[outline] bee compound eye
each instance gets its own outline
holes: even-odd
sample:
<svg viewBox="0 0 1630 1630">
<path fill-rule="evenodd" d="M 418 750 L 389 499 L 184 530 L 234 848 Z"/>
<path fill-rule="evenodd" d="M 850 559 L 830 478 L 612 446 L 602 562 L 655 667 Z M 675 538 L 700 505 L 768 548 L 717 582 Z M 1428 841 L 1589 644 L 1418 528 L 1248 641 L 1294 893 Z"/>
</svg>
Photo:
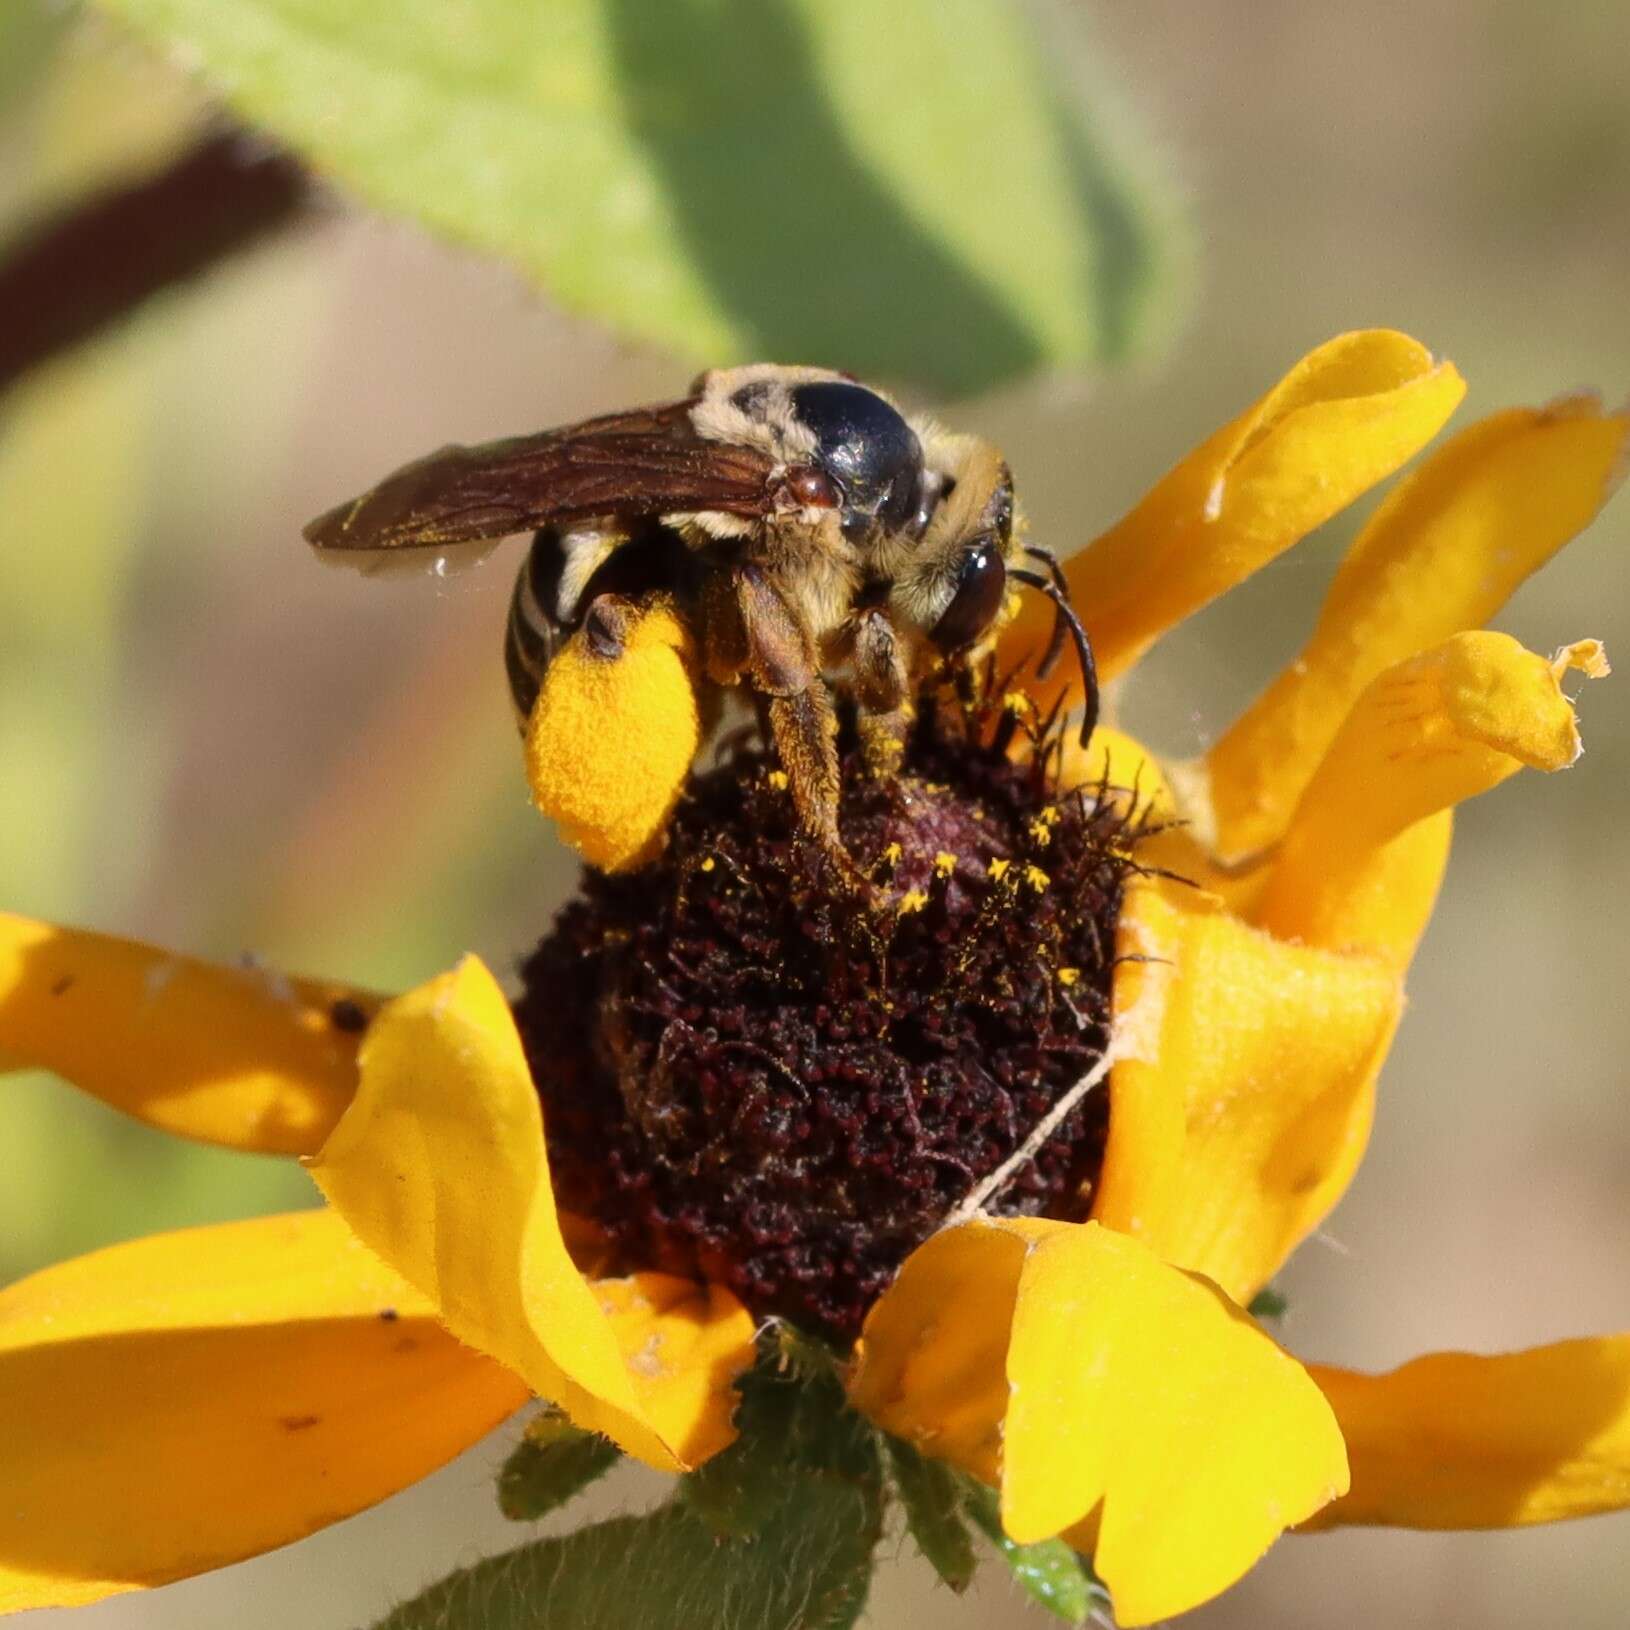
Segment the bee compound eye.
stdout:
<svg viewBox="0 0 1630 1630">
<path fill-rule="evenodd" d="M 993 540 L 985 539 L 975 544 L 964 557 L 952 599 L 931 632 L 931 637 L 942 652 L 951 653 L 974 643 L 990 627 L 1001 607 L 1006 585 L 1006 569 L 1003 559 Z"/>
</svg>

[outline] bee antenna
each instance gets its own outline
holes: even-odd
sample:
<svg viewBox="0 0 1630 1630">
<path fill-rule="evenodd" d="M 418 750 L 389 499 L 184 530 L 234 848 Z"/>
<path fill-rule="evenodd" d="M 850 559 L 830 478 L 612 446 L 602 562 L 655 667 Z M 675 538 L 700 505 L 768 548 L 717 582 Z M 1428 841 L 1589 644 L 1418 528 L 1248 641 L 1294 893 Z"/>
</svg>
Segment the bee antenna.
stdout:
<svg viewBox="0 0 1630 1630">
<path fill-rule="evenodd" d="M 1049 643 L 1036 668 L 1036 678 L 1045 680 L 1053 670 L 1063 650 L 1068 629 L 1061 609 L 1055 619 Z M 1045 563 L 1048 573 L 1059 596 L 1068 601 L 1069 588 L 1056 556 L 1052 551 L 1042 546 L 1027 543 L 1022 546 L 1024 553 Z"/>
<path fill-rule="evenodd" d="M 1085 705 L 1079 737 L 1080 744 L 1085 747 L 1098 721 L 1099 709 L 1099 690 L 1095 663 L 1089 640 L 1079 617 L 1058 585 L 1040 574 L 1016 567 L 1010 574 L 1015 579 L 1046 594 L 1057 607 L 1060 620 L 1065 624 L 1074 643 L 1084 692 Z"/>
</svg>

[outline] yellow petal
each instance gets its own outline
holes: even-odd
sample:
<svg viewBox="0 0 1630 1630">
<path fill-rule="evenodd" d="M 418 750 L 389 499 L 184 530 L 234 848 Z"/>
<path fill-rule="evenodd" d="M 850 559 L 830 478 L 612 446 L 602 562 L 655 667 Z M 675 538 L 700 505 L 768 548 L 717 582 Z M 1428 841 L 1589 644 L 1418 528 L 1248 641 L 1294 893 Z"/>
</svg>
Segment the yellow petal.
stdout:
<svg viewBox="0 0 1630 1630">
<path fill-rule="evenodd" d="M 433 1303 L 446 1326 L 468 1344 L 501 1360 L 585 1428 L 601 1431 L 647 1463 L 671 1471 L 697 1462 L 731 1440 L 732 1378 L 752 1360 L 751 1317 L 725 1293 L 683 1295 L 661 1276 L 624 1290 L 591 1287 L 572 1261 L 555 1208 L 538 1098 L 508 1006 L 487 968 L 474 958 L 383 1008 L 364 1044 L 356 1099 L 311 1167 L 317 1182 L 356 1233 Z"/>
<path fill-rule="evenodd" d="M 1136 738 L 1109 726 L 1099 726 L 1085 747 L 1068 731 L 1060 749 L 1057 773 L 1059 789 L 1064 792 L 1084 787 L 1095 799 L 1101 789 L 1107 801 L 1118 805 L 1137 832 L 1137 861 L 1146 870 L 1162 870 L 1226 896 L 1236 887 L 1234 878 L 1215 867 L 1183 813 L 1168 776 L 1168 768 Z"/>
<path fill-rule="evenodd" d="M 115 1107 L 166 1132 L 233 1148 L 285 1154 L 308 1153 L 320 1146 L 349 1101 L 356 1082 L 357 1025 L 378 1005 L 378 998 L 345 986 L 291 978 L 263 968 L 218 966 L 118 938 L 0 914 L 0 1052 L 8 1068 L 30 1065 L 50 1069 Z"/>
<path fill-rule="evenodd" d="M 1589 523 L 1623 474 L 1630 413 L 1604 414 L 1593 397 L 1573 397 L 1549 407 L 1502 412 L 1463 431 L 1396 488 L 1362 532 L 1335 579 L 1311 639 L 1299 656 L 1213 748 L 1207 762 L 1217 847 L 1227 857 L 1246 855 L 1279 840 L 1305 787 L 1364 687 L 1388 667 L 1492 618 L 1518 584 Z"/>
<path fill-rule="evenodd" d="M 1169 1013 L 1174 1027 L 1188 976 L 1181 957 L 1200 927 L 1159 882 L 1132 879 L 1127 882 L 1117 928 L 1116 960 L 1111 989 L 1111 1032 L 1115 1059 L 1109 1078 L 1110 1118 L 1106 1149 L 1093 1200 L 1092 1217 L 1122 1232 L 1149 1239 L 1164 1223 L 1182 1173 L 1188 1114 L 1184 1079 L 1176 1070 L 1162 1067 L 1173 1045 L 1165 1037 Z M 1203 896 L 1190 903 L 1198 909 Z"/>
<path fill-rule="evenodd" d="M 1081 745 L 1075 732 L 1065 732 L 1057 775 L 1061 789 L 1105 787 L 1108 794 L 1119 795 L 1132 811 L 1147 811 L 1151 821 L 1172 820 L 1177 812 L 1172 793 L 1159 760 L 1137 739 L 1113 727 L 1100 725 L 1085 746 Z"/>
<path fill-rule="evenodd" d="M 460 1345 L 438 1325 L 426 1303 L 364 1249 L 331 1212 L 314 1212 L 180 1232 L 120 1245 L 37 1274 L 0 1293 L 0 1439 L 5 1445 L 0 1498 L 0 1612 L 88 1602 L 120 1591 L 166 1583 L 273 1549 L 375 1503 L 446 1462 L 525 1402 L 526 1388 L 502 1367 Z"/>
<path fill-rule="evenodd" d="M 1580 750 L 1576 720 L 1559 682 L 1571 665 L 1597 674 L 1605 669 L 1599 645 L 1587 641 L 1567 648 L 1552 662 L 1531 653 L 1507 635 L 1485 632 L 1464 633 L 1395 666 L 1370 683 L 1355 705 L 1309 784 L 1252 916 L 1276 935 L 1337 948 L 1357 944 L 1361 916 L 1375 937 L 1367 947 L 1406 961 L 1437 886 L 1433 876 L 1423 898 L 1407 888 L 1383 852 L 1412 825 L 1496 785 L 1525 765 L 1551 771 L 1572 765 Z M 1385 873 L 1396 921 L 1389 922 L 1378 898 L 1377 863 Z"/>
<path fill-rule="evenodd" d="M 1341 335 L 1304 357 L 1266 396 L 1174 467 L 1126 517 L 1065 564 L 1072 597 L 1093 640 L 1100 676 L 1107 680 L 1130 667 L 1161 634 L 1277 556 L 1405 462 L 1437 433 L 1464 394 L 1464 382 L 1450 363 L 1437 363 L 1414 339 L 1379 329 Z M 1039 596 L 1027 596 L 1019 616 L 1002 637 L 1003 660 L 1013 661 L 1046 647 L 1051 609 Z M 1043 706 L 1074 682 L 1067 662 L 1047 684 L 1026 684 Z"/>
<path fill-rule="evenodd" d="M 851 1394 L 858 1406 L 923 1449 L 1001 1483 L 1004 1528 L 1018 1541 L 1032 1541 L 1070 1529 L 1094 1513 L 1095 1566 L 1112 1591 L 1117 1621 L 1131 1627 L 1181 1612 L 1220 1592 L 1242 1575 L 1285 1527 L 1312 1513 L 1346 1487 L 1345 1453 L 1329 1409 L 1302 1369 L 1208 1282 L 1162 1263 L 1136 1241 L 1102 1227 L 1035 1220 L 981 1220 L 941 1233 L 914 1253 L 868 1319 Z"/>
<path fill-rule="evenodd" d="M 1304 1370 L 1208 1281 L 1165 1264 L 1130 1237 L 1090 1224 L 1031 1231 L 1032 1244 L 1019 1285 L 1007 1363 L 1011 1392 L 1004 1437 L 1003 1522 L 1020 1542 L 1046 1537 L 1084 1516 L 1101 1502 L 1093 1564 L 1111 1590 L 1117 1622 L 1130 1627 L 1166 1618 L 1210 1599 L 1243 1575 L 1285 1528 L 1318 1510 L 1348 1486 L 1345 1448 L 1329 1407 Z"/>
<path fill-rule="evenodd" d="M 1129 972 L 1133 982 L 1117 1032 L 1128 1049 L 1111 1071 L 1111 1125 L 1094 1217 L 1112 1227 L 1135 1235 L 1170 1262 L 1204 1273 L 1236 1300 L 1245 1303 L 1328 1213 L 1348 1184 L 1369 1136 L 1373 1085 L 1400 1014 L 1401 992 L 1397 972 L 1382 962 L 1283 942 L 1242 923 L 1195 892 L 1135 880 L 1123 903 L 1120 945 L 1155 960 L 1117 969 L 1117 1009 Z"/>
<path fill-rule="evenodd" d="M 558 823 L 562 837 L 591 863 L 607 871 L 625 870 L 648 860 L 659 843 L 700 743 L 701 726 L 692 671 L 692 645 L 688 632 L 669 606 L 619 601 L 616 628 L 597 641 L 588 628 L 573 635 L 551 663 L 527 726 L 525 746 L 528 780 L 539 809 Z"/>
<path fill-rule="evenodd" d="M 1383 1524 L 1432 1529 L 1509 1527 L 1630 1508 L 1630 1334 L 1566 1342 L 1493 1357 L 1451 1352 L 1424 1356 L 1380 1376 L 1321 1366 L 1311 1368 L 1346 1433 L 1353 1473 L 1351 1493 L 1326 1512 L 1317 1525 Z"/>
<path fill-rule="evenodd" d="M 883 1428 L 992 1485 L 999 1481 L 1002 1425 L 1008 1402 L 1006 1363 L 1015 1294 L 1028 1244 L 1019 1232 L 990 1226 L 981 1221 L 944 1229 L 916 1249 L 867 1315 L 849 1383 L 850 1401 Z"/>
<path fill-rule="evenodd" d="M 687 1464 L 699 1464 L 729 1445 L 737 1435 L 730 1422 L 733 1383 L 749 1361 L 754 1322 L 728 1290 L 665 1273 L 645 1271 L 621 1279 L 599 1279 L 592 1287 L 636 1382 L 639 1399 L 647 1418 L 663 1442 L 682 1446 Z"/>
</svg>

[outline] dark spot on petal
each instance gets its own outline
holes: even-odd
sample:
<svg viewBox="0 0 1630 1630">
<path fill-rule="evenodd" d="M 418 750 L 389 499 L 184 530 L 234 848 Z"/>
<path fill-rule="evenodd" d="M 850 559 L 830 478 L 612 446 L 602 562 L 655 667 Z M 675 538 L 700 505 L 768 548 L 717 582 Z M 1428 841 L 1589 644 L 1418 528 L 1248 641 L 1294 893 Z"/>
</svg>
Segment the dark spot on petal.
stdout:
<svg viewBox="0 0 1630 1630">
<path fill-rule="evenodd" d="M 315 1414 L 284 1416 L 279 1418 L 279 1424 L 286 1430 L 290 1432 L 297 1432 L 307 1430 L 320 1424 L 322 1417 Z"/>
<path fill-rule="evenodd" d="M 64 974 L 55 981 L 50 988 L 50 994 L 54 997 L 62 996 L 76 984 L 76 977 L 70 974 Z"/>
</svg>

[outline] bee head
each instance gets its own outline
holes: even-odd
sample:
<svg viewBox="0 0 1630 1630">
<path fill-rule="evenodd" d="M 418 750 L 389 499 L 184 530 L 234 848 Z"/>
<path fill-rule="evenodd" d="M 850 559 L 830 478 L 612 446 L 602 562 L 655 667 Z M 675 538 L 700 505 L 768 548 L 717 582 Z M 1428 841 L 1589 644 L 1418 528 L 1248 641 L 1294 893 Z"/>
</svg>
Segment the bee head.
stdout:
<svg viewBox="0 0 1630 1630">
<path fill-rule="evenodd" d="M 925 486 L 935 497 L 920 543 L 897 575 L 890 598 L 896 618 L 919 631 L 942 656 L 951 656 L 977 646 L 1002 622 L 1008 602 L 1008 574 L 1015 552 L 1015 507 L 1011 471 L 993 446 L 974 438 L 937 435 Z"/>
</svg>

